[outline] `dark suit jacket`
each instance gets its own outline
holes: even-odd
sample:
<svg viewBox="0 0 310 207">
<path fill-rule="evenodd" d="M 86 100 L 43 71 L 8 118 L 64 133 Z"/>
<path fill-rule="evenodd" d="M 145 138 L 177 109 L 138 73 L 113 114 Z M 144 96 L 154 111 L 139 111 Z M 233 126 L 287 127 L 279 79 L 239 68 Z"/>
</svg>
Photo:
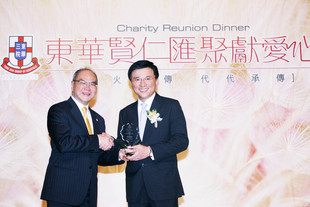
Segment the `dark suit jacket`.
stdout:
<svg viewBox="0 0 310 207">
<path fill-rule="evenodd" d="M 156 94 L 152 104 L 150 110 L 156 109 L 162 119 L 158 124 L 157 129 L 148 119 L 146 124 L 142 143 L 140 144 L 147 146 L 151 146 L 155 159 L 148 158 L 138 161 L 127 162 L 126 173 L 126 193 L 128 202 L 136 202 L 139 197 L 141 187 L 145 184 L 148 194 L 152 200 L 163 200 L 174 199 L 184 195 L 183 189 L 177 166 L 177 153 L 184 151 L 188 146 L 189 141 L 188 139 L 185 118 L 179 102 L 169 98 L 162 97 Z M 118 130 L 119 132 L 123 124 L 132 123 L 138 126 L 138 122 L 137 101 L 120 110 Z"/>
<path fill-rule="evenodd" d="M 41 195 L 41 199 L 54 201 L 64 203 L 71 205 L 79 205 L 85 197 L 89 188 L 91 201 L 95 206 L 97 199 L 97 178 L 98 164 L 103 165 L 108 165 L 121 164 L 118 161 L 118 147 L 117 145 L 110 150 L 106 152 L 99 149 L 99 143 L 97 134 L 105 132 L 105 124 L 104 120 L 101 116 L 91 109 L 90 110 L 92 118 L 94 131 L 94 135 L 88 135 L 87 128 L 81 113 L 71 96 L 68 100 L 54 105 L 49 110 L 47 123 L 49 134 L 51 138 L 51 146 L 52 150 L 47 169 Z"/>
</svg>

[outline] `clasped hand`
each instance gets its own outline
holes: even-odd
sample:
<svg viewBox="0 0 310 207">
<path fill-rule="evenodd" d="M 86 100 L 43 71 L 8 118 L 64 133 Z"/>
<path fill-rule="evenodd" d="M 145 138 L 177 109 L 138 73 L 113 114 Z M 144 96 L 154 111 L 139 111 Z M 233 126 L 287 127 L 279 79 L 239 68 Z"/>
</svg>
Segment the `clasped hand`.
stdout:
<svg viewBox="0 0 310 207">
<path fill-rule="evenodd" d="M 110 135 L 106 133 L 101 133 L 103 134 L 98 134 L 99 144 L 99 148 L 105 151 L 109 150 L 110 149 L 114 146 L 114 140 Z"/>
<path fill-rule="evenodd" d="M 150 147 L 139 144 L 140 145 L 130 146 L 129 146 L 125 149 L 121 149 L 119 153 L 119 158 L 125 161 L 136 161 L 144 159 L 150 156 Z"/>
</svg>

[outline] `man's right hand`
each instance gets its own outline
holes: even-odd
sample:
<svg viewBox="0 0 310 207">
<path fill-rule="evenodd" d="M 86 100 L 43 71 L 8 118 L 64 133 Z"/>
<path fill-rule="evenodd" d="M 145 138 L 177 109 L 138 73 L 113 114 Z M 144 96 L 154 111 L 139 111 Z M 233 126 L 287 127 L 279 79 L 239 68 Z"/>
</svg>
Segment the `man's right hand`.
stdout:
<svg viewBox="0 0 310 207">
<path fill-rule="evenodd" d="M 110 149 L 114 146 L 114 140 L 110 135 L 106 133 L 101 133 L 103 134 L 98 134 L 99 144 L 99 148 L 105 151 L 109 150 Z"/>
</svg>

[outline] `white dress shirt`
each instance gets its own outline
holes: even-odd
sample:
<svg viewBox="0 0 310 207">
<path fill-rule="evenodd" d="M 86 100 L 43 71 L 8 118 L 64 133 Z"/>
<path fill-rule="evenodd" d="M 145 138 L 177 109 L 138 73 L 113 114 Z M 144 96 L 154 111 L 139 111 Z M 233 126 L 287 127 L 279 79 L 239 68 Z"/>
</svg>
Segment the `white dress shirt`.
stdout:
<svg viewBox="0 0 310 207">
<path fill-rule="evenodd" d="M 144 103 L 148 104 L 146 106 L 146 110 L 149 111 L 150 111 L 151 106 L 153 101 L 155 97 L 155 93 L 156 94 L 155 92 L 152 96 L 147 99 Z M 140 124 L 140 115 L 142 108 L 141 103 L 142 105 L 142 102 L 139 98 L 138 101 L 138 121 Z M 153 160 L 155 160 L 154 154 L 153 153 L 151 147 L 150 148 L 150 158 Z M 142 138 L 141 136 L 141 140 L 142 142 Z"/>
</svg>

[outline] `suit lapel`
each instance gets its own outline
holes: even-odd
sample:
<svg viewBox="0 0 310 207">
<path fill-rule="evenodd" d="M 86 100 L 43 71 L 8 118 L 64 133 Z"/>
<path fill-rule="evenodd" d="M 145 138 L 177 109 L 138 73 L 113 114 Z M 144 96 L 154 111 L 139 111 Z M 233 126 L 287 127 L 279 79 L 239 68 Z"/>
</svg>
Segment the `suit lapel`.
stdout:
<svg viewBox="0 0 310 207">
<path fill-rule="evenodd" d="M 71 97 L 68 100 L 71 106 L 71 114 L 74 120 L 75 119 L 82 128 L 83 126 L 83 130 L 88 134 L 88 131 L 84 120 L 80 110 L 76 104 Z"/>
<path fill-rule="evenodd" d="M 99 134 L 101 133 L 97 131 L 100 130 L 99 121 L 97 117 L 96 116 L 95 112 L 90 108 L 89 109 L 91 114 L 93 125 L 93 132 L 94 130 L 93 134 Z"/>
<path fill-rule="evenodd" d="M 132 106 L 128 113 L 128 117 L 134 117 L 132 118 L 134 119 L 130 120 L 132 124 L 133 123 L 136 127 L 140 126 L 138 124 L 138 102 L 136 101 Z"/>
<path fill-rule="evenodd" d="M 149 136 L 150 138 L 150 135 L 147 135 L 150 133 L 151 127 L 155 127 L 151 125 L 154 125 L 150 123 L 152 122 L 147 118 L 146 124 L 143 137 L 143 142 L 146 142 Z M 158 109 L 160 105 L 160 95 L 158 95 L 157 92 L 152 103 L 151 108 L 150 106 L 150 111 L 154 109 L 158 110 Z"/>
<path fill-rule="evenodd" d="M 160 101 L 160 97 L 161 98 L 159 94 L 158 96 L 157 92 L 154 98 L 153 102 L 150 108 L 150 111 L 154 109 L 158 110 L 158 108 L 160 104 L 159 105 Z"/>
</svg>

